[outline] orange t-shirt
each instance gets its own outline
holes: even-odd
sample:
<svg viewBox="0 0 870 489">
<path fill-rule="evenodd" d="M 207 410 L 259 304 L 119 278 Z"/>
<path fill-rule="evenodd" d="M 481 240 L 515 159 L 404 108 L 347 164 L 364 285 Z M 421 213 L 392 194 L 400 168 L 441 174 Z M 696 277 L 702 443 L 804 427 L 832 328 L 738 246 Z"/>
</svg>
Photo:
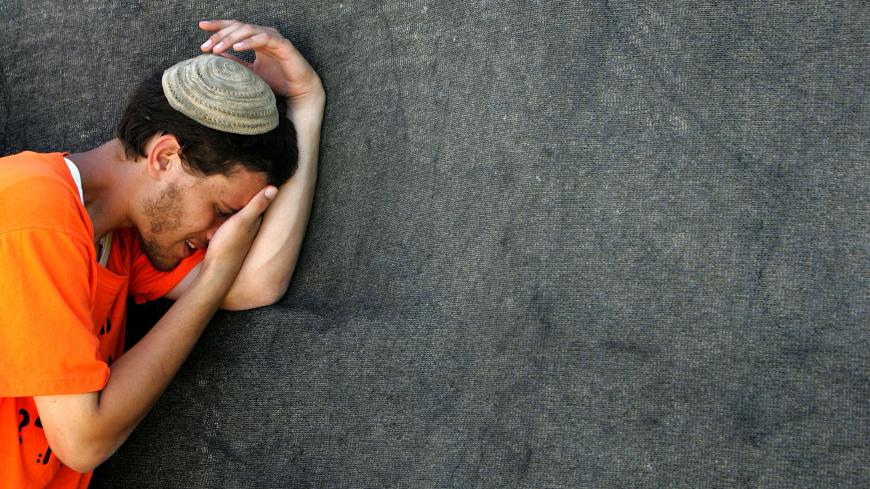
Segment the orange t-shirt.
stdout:
<svg viewBox="0 0 870 489">
<path fill-rule="evenodd" d="M 92 474 L 81 474 L 66 467 L 52 454 L 43 432 L 33 396 L 94 392 L 103 389 L 110 375 L 111 362 L 123 354 L 126 306 L 128 294 L 140 303 L 164 296 L 204 257 L 202 249 L 185 260 L 172 272 L 161 272 L 153 268 L 142 250 L 137 232 L 129 228 L 114 231 L 107 267 L 98 265 L 91 221 L 81 201 L 78 189 L 61 153 L 42 154 L 25 152 L 0 159 L 0 488 L 86 488 Z"/>
</svg>

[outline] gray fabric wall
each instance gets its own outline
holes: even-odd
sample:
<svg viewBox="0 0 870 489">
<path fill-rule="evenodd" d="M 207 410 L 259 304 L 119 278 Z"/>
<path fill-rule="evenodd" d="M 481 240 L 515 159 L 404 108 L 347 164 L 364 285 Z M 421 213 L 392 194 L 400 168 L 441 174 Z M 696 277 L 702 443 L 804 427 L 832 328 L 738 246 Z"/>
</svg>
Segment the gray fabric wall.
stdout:
<svg viewBox="0 0 870 489">
<path fill-rule="evenodd" d="M 2 2 L 2 150 L 85 150 L 108 139 L 128 93 L 142 76 L 199 52 L 199 18 L 233 17 L 276 26 L 301 49 L 322 76 L 329 95 L 316 200 L 298 268 L 287 296 L 275 307 L 217 316 L 175 382 L 126 445 L 98 471 L 93 487 L 417 487 L 682 488 L 749 487 L 856 488 L 869 486 L 868 336 L 868 9 L 864 1 L 770 5 L 607 2 L 398 1 L 394 2 L 201 2 L 108 2 L 87 0 L 74 8 L 42 2 Z"/>
</svg>

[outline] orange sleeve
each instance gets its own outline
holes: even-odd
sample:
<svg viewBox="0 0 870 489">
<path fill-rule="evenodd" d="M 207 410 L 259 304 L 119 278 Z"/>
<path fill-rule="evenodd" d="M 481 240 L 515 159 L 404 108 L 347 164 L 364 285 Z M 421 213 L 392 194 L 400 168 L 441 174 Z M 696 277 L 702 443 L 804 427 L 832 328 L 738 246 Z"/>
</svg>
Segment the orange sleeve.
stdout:
<svg viewBox="0 0 870 489">
<path fill-rule="evenodd" d="M 16 397 L 94 392 L 104 387 L 109 375 L 109 368 L 99 357 L 99 341 L 94 332 L 91 314 L 91 303 L 95 288 L 95 266 L 89 246 L 79 238 L 61 231 L 37 228 L 26 228 L 0 233 L 0 349 L 0 397 Z"/>
<path fill-rule="evenodd" d="M 142 249 L 140 239 L 130 230 L 124 230 L 119 238 L 132 255 L 132 268 L 130 274 L 130 293 L 137 304 L 158 299 L 166 295 L 195 267 L 201 262 L 205 255 L 204 250 L 198 250 L 193 255 L 183 260 L 173 271 L 165 272 L 155 269 Z"/>
</svg>

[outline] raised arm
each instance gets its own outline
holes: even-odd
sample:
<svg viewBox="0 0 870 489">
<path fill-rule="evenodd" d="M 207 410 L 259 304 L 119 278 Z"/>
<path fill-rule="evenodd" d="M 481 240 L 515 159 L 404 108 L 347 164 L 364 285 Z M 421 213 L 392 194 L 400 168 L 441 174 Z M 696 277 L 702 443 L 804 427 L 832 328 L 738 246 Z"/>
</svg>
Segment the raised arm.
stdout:
<svg viewBox="0 0 870 489">
<path fill-rule="evenodd" d="M 298 169 L 291 179 L 281 186 L 278 194 L 264 216 L 263 223 L 238 276 L 221 307 L 228 310 L 250 309 L 275 303 L 285 294 L 296 265 L 311 209 L 316 179 L 321 125 L 325 103 L 325 92 L 317 74 L 296 48 L 275 29 L 242 23 L 234 20 L 216 20 L 200 22 L 201 29 L 215 33 L 202 45 L 203 52 L 210 52 L 234 59 L 251 69 L 266 81 L 277 95 L 286 97 L 288 108 L 287 116 L 294 124 L 297 134 L 298 156 Z M 199 273 L 200 267 L 196 267 L 167 297 L 173 299 L 180 298 Z M 247 63 L 225 52 L 231 47 L 237 51 L 254 50 L 257 59 L 252 63 Z"/>
</svg>

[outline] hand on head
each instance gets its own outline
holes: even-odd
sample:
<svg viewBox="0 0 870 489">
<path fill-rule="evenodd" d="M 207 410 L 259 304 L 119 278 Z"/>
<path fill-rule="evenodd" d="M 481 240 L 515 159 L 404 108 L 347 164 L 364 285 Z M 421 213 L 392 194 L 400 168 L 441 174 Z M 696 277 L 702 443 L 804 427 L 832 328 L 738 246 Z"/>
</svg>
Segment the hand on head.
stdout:
<svg viewBox="0 0 870 489">
<path fill-rule="evenodd" d="M 263 78 L 278 95 L 292 99 L 301 98 L 318 89 L 321 85 L 317 74 L 295 47 L 274 28 L 242 23 L 236 20 L 211 20 L 199 22 L 199 28 L 213 33 L 201 47 L 202 51 L 230 58 L 246 66 Z M 249 63 L 226 52 L 231 48 L 236 51 L 254 50 L 255 62 Z"/>
<path fill-rule="evenodd" d="M 208 245 L 205 260 L 214 263 L 220 263 L 237 273 L 257 233 L 264 213 L 277 193 L 278 189 L 270 185 L 260 190 L 241 210 L 230 217 L 218 227 Z"/>
</svg>

